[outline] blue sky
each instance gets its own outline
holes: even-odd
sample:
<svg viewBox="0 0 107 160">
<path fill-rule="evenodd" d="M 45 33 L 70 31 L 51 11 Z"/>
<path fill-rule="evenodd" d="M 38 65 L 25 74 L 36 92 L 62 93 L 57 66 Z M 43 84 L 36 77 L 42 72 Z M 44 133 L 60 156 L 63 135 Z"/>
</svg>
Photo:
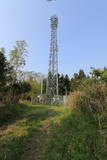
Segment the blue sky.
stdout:
<svg viewBox="0 0 107 160">
<path fill-rule="evenodd" d="M 103 68 L 101 67 L 107 66 L 107 0 L 56 0 L 56 2 L 48 2 L 45 0 L 0 0 L 0 21 L 1 19 L 0 28 L 0 47 L 5 47 L 7 54 L 11 50 L 13 45 L 14 45 L 16 40 L 26 40 L 28 45 L 28 51 L 29 53 L 27 59 L 26 57 L 27 62 L 25 70 L 38 72 L 42 72 L 46 74 L 48 69 L 48 61 L 50 46 L 50 23 L 49 19 L 51 15 L 57 14 L 59 21 L 58 31 L 59 61 L 59 73 L 66 73 L 70 75 L 77 71 L 81 68 L 88 72 L 90 71 L 90 67 Z"/>
</svg>

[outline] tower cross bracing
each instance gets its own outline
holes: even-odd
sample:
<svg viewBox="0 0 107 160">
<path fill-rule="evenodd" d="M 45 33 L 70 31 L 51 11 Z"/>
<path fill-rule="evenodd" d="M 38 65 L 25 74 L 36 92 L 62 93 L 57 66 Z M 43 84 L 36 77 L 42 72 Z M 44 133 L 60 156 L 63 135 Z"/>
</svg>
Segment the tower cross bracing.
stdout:
<svg viewBox="0 0 107 160">
<path fill-rule="evenodd" d="M 58 53 L 57 38 L 57 33 L 58 21 L 58 17 L 55 15 L 50 18 L 51 24 L 51 37 L 50 50 L 49 61 L 48 76 L 47 92 L 47 94 L 51 97 L 59 96 L 58 95 Z"/>
</svg>

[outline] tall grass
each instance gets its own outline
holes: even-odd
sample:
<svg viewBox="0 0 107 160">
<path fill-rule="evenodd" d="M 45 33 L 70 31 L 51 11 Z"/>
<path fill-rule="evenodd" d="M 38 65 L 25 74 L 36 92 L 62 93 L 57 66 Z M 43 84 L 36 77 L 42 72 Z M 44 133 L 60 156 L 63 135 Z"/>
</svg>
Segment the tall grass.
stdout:
<svg viewBox="0 0 107 160">
<path fill-rule="evenodd" d="M 104 83 L 94 83 L 94 84 L 83 86 L 80 92 L 75 92 L 70 95 L 68 99 L 69 100 L 68 102 L 69 106 L 73 106 L 82 112 L 85 116 L 86 117 L 90 117 L 90 121 L 92 117 L 96 121 L 95 126 L 97 129 L 97 133 L 99 133 L 99 137 L 97 141 L 98 144 L 97 145 L 95 149 L 96 151 L 98 146 L 102 146 L 100 149 L 101 149 L 98 154 L 99 156 L 103 154 L 103 157 L 106 154 L 107 157 L 106 151 L 107 147 L 107 85 Z M 96 153 L 97 155 L 97 150 Z M 102 158 L 104 159 L 104 157 Z M 98 159 L 100 160 L 100 158 Z M 100 142 L 100 145 L 99 144 Z"/>
<path fill-rule="evenodd" d="M 21 118 L 22 115 L 26 112 L 27 108 L 25 105 L 19 104 L 21 105 L 15 104 L 16 105 L 12 104 L 10 105 L 5 105 L 0 107 L 0 126 L 5 124 L 6 123 L 11 123 L 11 122 L 16 120 L 17 119 Z"/>
<path fill-rule="evenodd" d="M 106 84 L 102 83 L 93 83 L 90 85 L 82 86 L 80 91 L 76 91 L 70 94 L 68 98 L 68 104 L 70 111 L 72 112 L 67 115 L 61 120 L 60 125 L 56 125 L 54 124 L 51 129 L 51 135 L 47 135 L 49 136 L 49 141 L 47 145 L 46 154 L 46 160 L 107 160 L 107 88 Z"/>
</svg>

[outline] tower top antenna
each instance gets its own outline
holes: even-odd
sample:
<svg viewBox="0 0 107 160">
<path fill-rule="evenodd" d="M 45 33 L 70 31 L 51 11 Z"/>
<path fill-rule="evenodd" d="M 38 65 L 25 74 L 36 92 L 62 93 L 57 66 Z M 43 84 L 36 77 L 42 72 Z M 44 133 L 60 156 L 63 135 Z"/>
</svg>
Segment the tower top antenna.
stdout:
<svg viewBox="0 0 107 160">
<path fill-rule="evenodd" d="M 58 17 L 56 15 L 52 15 L 54 16 L 51 16 L 50 21 L 51 19 L 51 28 L 53 29 L 57 29 L 58 25 Z"/>
</svg>

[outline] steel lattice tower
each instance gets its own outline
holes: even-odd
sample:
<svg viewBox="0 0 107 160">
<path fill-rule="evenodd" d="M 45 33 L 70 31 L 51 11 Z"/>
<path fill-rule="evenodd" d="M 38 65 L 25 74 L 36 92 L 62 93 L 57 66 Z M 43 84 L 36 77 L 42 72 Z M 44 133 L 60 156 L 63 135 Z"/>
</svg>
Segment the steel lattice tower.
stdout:
<svg viewBox="0 0 107 160">
<path fill-rule="evenodd" d="M 58 55 L 57 40 L 57 33 L 58 21 L 58 17 L 55 15 L 50 18 L 51 24 L 51 37 L 50 50 L 49 63 L 48 74 L 47 89 L 47 94 L 51 97 L 59 96 L 58 95 Z"/>
</svg>

